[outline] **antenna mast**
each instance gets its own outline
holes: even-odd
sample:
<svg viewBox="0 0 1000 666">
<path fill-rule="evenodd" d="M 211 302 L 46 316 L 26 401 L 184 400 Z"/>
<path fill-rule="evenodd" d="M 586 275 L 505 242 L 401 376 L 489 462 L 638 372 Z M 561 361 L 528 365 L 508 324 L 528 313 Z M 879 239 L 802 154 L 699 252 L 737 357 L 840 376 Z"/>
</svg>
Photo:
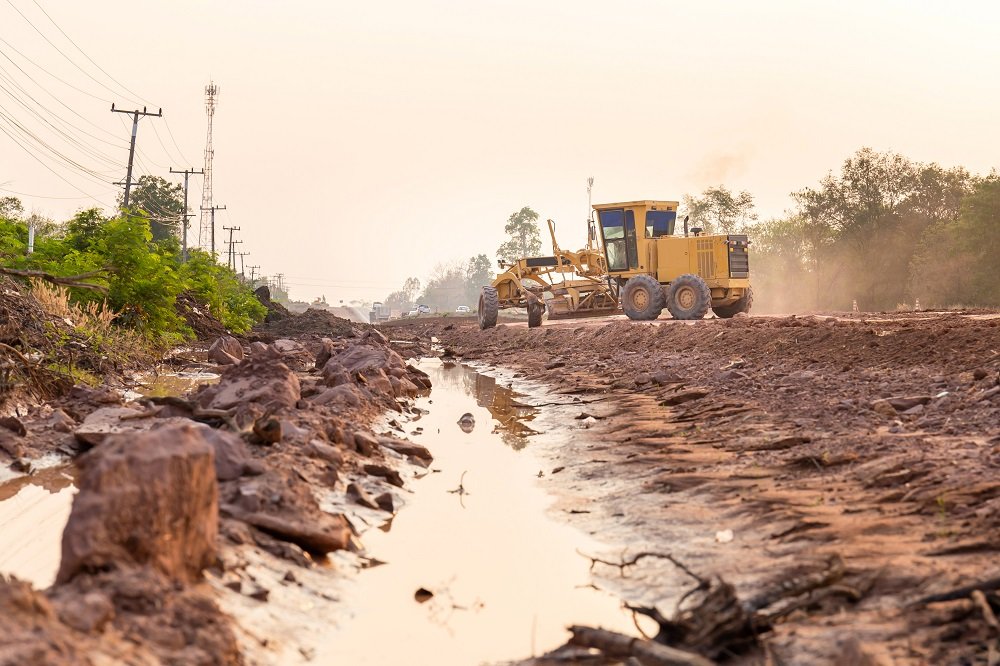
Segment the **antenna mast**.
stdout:
<svg viewBox="0 0 1000 666">
<path fill-rule="evenodd" d="M 204 166 L 203 193 L 198 243 L 200 247 L 205 248 L 211 243 L 213 231 L 213 220 L 210 212 L 213 207 L 213 188 L 212 165 L 214 156 L 213 139 L 213 120 L 216 103 L 216 98 L 220 89 L 214 82 L 210 82 L 205 88 L 207 123 L 207 135 L 204 156 Z"/>
</svg>

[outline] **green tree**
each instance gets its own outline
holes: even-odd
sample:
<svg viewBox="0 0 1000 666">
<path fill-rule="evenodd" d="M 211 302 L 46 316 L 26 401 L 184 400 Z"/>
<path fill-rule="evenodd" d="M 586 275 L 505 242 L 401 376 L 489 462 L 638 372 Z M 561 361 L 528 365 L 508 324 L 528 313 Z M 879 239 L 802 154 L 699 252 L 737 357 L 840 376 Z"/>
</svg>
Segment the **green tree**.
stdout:
<svg viewBox="0 0 1000 666">
<path fill-rule="evenodd" d="M 234 272 L 216 262 L 210 254 L 200 249 L 190 249 L 188 261 L 180 265 L 179 272 L 184 290 L 193 293 L 198 300 L 207 304 L 211 313 L 228 329 L 239 334 L 249 331 L 253 324 L 264 319 L 268 310 L 257 300 L 249 286 L 240 280 Z"/>
<path fill-rule="evenodd" d="M 892 309 L 899 303 L 911 300 L 910 285 L 912 259 L 925 232 L 931 226 L 953 220 L 970 181 L 965 169 L 945 169 L 935 164 L 919 164 L 893 152 L 880 153 L 863 147 L 844 162 L 838 174 L 829 173 L 816 188 L 806 188 L 792 194 L 808 231 L 817 237 L 833 238 L 817 257 L 816 276 L 823 291 L 818 300 L 819 307 L 847 308 L 855 298 L 864 309 Z"/>
<path fill-rule="evenodd" d="M 12 221 L 20 220 L 24 212 L 23 205 L 19 198 L 11 196 L 0 197 L 0 218 Z"/>
<path fill-rule="evenodd" d="M 521 258 L 537 256 L 541 253 L 541 242 L 540 233 L 537 222 L 539 215 L 527 206 L 510 215 L 504 228 L 505 233 L 510 237 L 497 249 L 497 259 L 511 264 Z"/>
<path fill-rule="evenodd" d="M 184 191 L 182 186 L 170 183 L 161 177 L 145 175 L 140 177 L 130 196 L 130 205 L 133 211 L 143 211 L 148 219 L 153 240 L 158 241 L 171 237 L 176 237 L 179 232 L 184 213 Z M 123 201 L 123 195 L 119 195 L 119 206 Z"/>
<path fill-rule="evenodd" d="M 732 233 L 758 219 L 754 209 L 754 198 L 747 190 L 735 194 L 724 186 L 707 188 L 700 196 L 694 197 L 685 194 L 683 200 L 683 214 L 690 216 L 689 225 L 693 227 L 699 227 L 710 233 Z"/>
<path fill-rule="evenodd" d="M 488 285 L 492 282 L 493 276 L 492 265 L 487 255 L 483 254 L 479 254 L 470 258 L 466 265 L 465 278 L 466 285 L 465 292 L 466 305 L 474 306 L 478 301 L 479 294 L 482 287 Z"/>
<path fill-rule="evenodd" d="M 466 278 L 466 267 L 461 264 L 438 264 L 428 279 L 419 301 L 437 311 L 451 312 L 459 305 L 465 304 L 467 287 Z"/>
<path fill-rule="evenodd" d="M 421 285 L 420 280 L 414 277 L 408 277 L 404 282 L 402 291 L 405 296 L 405 300 L 407 304 L 412 303 L 414 299 L 420 291 Z"/>
</svg>

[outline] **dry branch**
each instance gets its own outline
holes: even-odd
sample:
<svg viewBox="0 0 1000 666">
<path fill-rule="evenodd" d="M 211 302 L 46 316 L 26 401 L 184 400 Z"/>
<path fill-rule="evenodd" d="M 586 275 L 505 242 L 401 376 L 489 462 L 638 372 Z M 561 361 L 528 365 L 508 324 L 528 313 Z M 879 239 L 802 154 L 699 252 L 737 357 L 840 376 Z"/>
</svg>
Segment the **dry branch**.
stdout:
<svg viewBox="0 0 1000 666">
<path fill-rule="evenodd" d="M 696 654 L 657 643 L 606 630 L 581 626 L 573 626 L 569 628 L 573 635 L 569 643 L 576 646 L 599 649 L 606 656 L 616 658 L 626 658 L 633 657 L 645 666 L 714 666 L 715 662 Z"/>
<path fill-rule="evenodd" d="M 113 269 L 108 267 L 72 276 L 56 276 L 43 271 L 14 269 L 0 266 L 0 274 L 31 279 L 40 279 L 58 285 L 93 290 L 105 294 L 109 293 L 106 286 L 83 281 L 106 273 Z"/>
<path fill-rule="evenodd" d="M 928 604 L 955 600 L 970 597 L 973 592 L 977 590 L 984 592 L 1000 589 L 1000 577 L 997 577 L 969 585 L 957 588 L 947 592 L 926 596 L 912 603 L 912 605 L 924 605 Z"/>
</svg>

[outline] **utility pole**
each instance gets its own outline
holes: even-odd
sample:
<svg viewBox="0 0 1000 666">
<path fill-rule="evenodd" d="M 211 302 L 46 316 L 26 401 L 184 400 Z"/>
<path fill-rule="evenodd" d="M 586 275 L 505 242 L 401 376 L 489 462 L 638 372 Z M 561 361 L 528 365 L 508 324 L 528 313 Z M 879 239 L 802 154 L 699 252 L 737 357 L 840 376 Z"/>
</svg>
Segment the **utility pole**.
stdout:
<svg viewBox="0 0 1000 666">
<path fill-rule="evenodd" d="M 218 210 L 226 210 L 226 205 L 219 206 L 213 205 L 207 208 L 203 206 L 201 208 L 201 212 L 210 211 L 211 224 L 210 241 L 211 253 L 214 260 L 216 258 L 215 227 L 215 212 Z"/>
<path fill-rule="evenodd" d="M 188 247 L 187 238 L 188 218 L 193 216 L 188 213 L 188 193 L 189 175 L 196 174 L 204 174 L 203 170 L 196 171 L 192 168 L 181 170 L 176 170 L 171 167 L 169 173 L 184 174 L 184 208 L 182 218 L 183 231 L 182 250 L 182 261 L 186 262 L 188 258 Z"/>
<path fill-rule="evenodd" d="M 252 266 L 250 267 L 251 273 L 251 283 L 254 284 L 256 280 L 256 278 L 257 272 L 260 268 L 259 264 L 258 266 Z"/>
<path fill-rule="evenodd" d="M 240 272 L 241 276 L 245 278 L 244 266 L 244 262 L 243 258 L 250 255 L 250 252 L 240 252 L 236 254 L 238 254 L 240 258 L 240 266 L 241 268 Z"/>
<path fill-rule="evenodd" d="M 284 291 L 283 279 L 284 275 L 283 273 L 279 273 L 274 277 L 276 277 L 277 289 L 280 291 Z"/>
<path fill-rule="evenodd" d="M 241 229 L 237 226 L 231 227 L 222 226 L 224 230 L 229 232 L 228 249 L 228 259 L 227 264 L 232 271 L 235 272 L 235 264 L 233 250 L 234 252 L 234 243 L 241 242 L 243 241 L 233 241 L 233 232 Z"/>
<path fill-rule="evenodd" d="M 128 162 L 125 184 L 125 190 L 123 204 L 123 208 L 128 208 L 132 181 L 133 164 L 137 132 L 137 128 L 140 116 L 149 116 L 162 117 L 162 108 L 156 113 L 148 112 L 145 106 L 141 111 L 137 109 L 130 111 L 116 109 L 114 103 L 112 103 L 111 111 L 117 113 L 123 113 L 133 115 L 133 125 L 132 129 Z"/>
</svg>

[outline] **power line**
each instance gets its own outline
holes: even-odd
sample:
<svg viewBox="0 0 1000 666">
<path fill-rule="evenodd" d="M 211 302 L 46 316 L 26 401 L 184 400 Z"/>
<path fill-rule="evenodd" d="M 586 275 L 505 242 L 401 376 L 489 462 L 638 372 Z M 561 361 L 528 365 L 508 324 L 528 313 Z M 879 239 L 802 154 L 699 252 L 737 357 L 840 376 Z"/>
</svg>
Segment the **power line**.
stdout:
<svg viewBox="0 0 1000 666">
<path fill-rule="evenodd" d="M 111 137 L 116 136 L 84 116 L 68 105 L 61 99 L 42 85 L 28 73 L 19 65 L 5 54 L 0 51 L 0 56 L 4 57 L 20 71 L 23 75 L 40 89 L 69 111 L 95 128 Z M 116 147 L 124 147 L 123 144 L 117 144 L 101 138 L 89 133 L 84 130 L 77 128 L 80 131 L 95 139 Z M 9 70 L 0 65 L 1 69 L 11 76 L 10 81 L 26 94 L 28 94 L 23 87 L 17 84 Z"/>
<path fill-rule="evenodd" d="M 27 141 L 33 142 L 50 153 L 55 160 L 95 180 L 101 184 L 105 184 L 104 173 L 98 172 L 81 164 L 52 146 L 22 124 L 0 105 L 0 118 L 7 122 L 9 127 L 20 135 Z"/>
<path fill-rule="evenodd" d="M 64 52 L 41 31 L 11 0 L 6 0 L 7 3 L 54 49 L 75 67 L 93 81 L 116 96 L 121 93 L 114 90 L 100 81 L 84 69 Z M 140 101 L 132 99 L 131 101 Z"/>
<path fill-rule="evenodd" d="M 4 192 L 15 195 L 32 198 L 56 200 L 76 200 L 94 198 L 89 195 L 74 197 L 61 197 L 42 195 L 27 193 L 0 187 L 0 192 Z M 103 194 L 105 196 L 113 194 L 113 190 Z"/>
<path fill-rule="evenodd" d="M 0 82 L 0 90 L 41 122 L 47 125 L 69 143 L 80 149 L 91 157 L 104 162 L 109 166 L 113 166 L 116 162 L 115 158 L 109 156 L 100 150 L 73 136 L 63 129 L 54 125 L 51 121 L 18 97 Z M 33 97 L 25 91 L 27 97 L 56 121 L 78 131 L 82 131 L 52 112 L 42 105 Z M 9 115 L 13 115 L 9 109 L 3 108 Z M 0 80 L 8 80 L 0 74 Z"/>
<path fill-rule="evenodd" d="M 75 189 L 104 207 L 106 204 L 74 184 L 43 162 L 39 157 L 23 145 L 4 128 L 0 125 L 0 131 L 4 132 L 18 146 L 31 157 L 61 180 L 62 180 Z"/>
<path fill-rule="evenodd" d="M 68 82 L 39 65 L 0 36 L 0 39 L 6 46 L 19 55 L 27 62 L 46 74 L 67 86 L 83 94 L 103 102 L 111 103 L 111 99 L 106 99 L 93 94 Z"/>
<path fill-rule="evenodd" d="M 65 32 L 36 0 L 31 0 L 39 9 L 69 42 L 89 61 L 99 70 L 122 89 L 147 104 L 152 104 L 147 100 L 143 99 L 140 95 L 132 91 L 105 70 L 95 61 Z"/>
</svg>

